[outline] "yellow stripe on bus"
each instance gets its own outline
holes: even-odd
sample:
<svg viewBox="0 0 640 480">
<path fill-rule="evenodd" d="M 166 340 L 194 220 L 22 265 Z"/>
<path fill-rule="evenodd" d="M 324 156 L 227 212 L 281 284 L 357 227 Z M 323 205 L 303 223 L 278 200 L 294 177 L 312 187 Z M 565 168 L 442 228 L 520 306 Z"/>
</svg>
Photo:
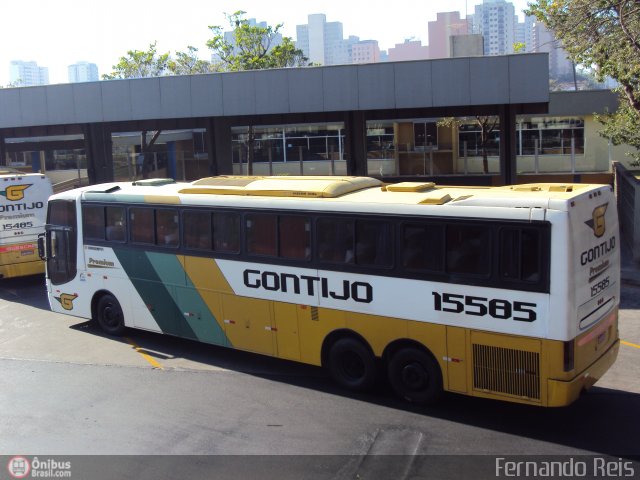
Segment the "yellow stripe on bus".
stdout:
<svg viewBox="0 0 640 480">
<path fill-rule="evenodd" d="M 229 283 L 218 266 L 215 260 L 208 258 L 201 257 L 183 256 L 178 255 L 178 259 L 181 263 L 187 275 L 198 291 L 207 290 L 217 291 L 215 292 L 232 294 L 234 293 Z"/>
</svg>

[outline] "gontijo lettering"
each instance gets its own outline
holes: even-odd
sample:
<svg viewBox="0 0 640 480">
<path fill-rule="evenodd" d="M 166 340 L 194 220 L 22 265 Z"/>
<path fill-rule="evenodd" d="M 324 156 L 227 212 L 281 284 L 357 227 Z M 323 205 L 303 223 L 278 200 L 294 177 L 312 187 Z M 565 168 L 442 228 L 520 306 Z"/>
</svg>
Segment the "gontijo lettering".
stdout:
<svg viewBox="0 0 640 480">
<path fill-rule="evenodd" d="M 29 203 L 24 203 L 14 204 L 0 205 L 0 212 L 9 212 L 31 210 L 40 209 L 44 208 L 44 202 L 33 202 Z"/>
<path fill-rule="evenodd" d="M 340 286 L 333 285 L 328 278 L 293 274 L 246 269 L 243 273 L 244 285 L 250 288 L 261 289 L 270 291 L 291 292 L 298 295 L 316 296 L 316 291 L 324 298 L 332 298 L 338 300 L 352 300 L 362 303 L 371 303 L 373 299 L 373 288 L 368 282 L 352 282 L 348 280 L 342 280 Z"/>
<path fill-rule="evenodd" d="M 585 265 L 596 260 L 602 256 L 610 252 L 615 249 L 616 245 L 616 237 L 614 236 L 609 239 L 610 240 L 604 242 L 581 253 L 580 257 L 581 265 Z"/>
</svg>

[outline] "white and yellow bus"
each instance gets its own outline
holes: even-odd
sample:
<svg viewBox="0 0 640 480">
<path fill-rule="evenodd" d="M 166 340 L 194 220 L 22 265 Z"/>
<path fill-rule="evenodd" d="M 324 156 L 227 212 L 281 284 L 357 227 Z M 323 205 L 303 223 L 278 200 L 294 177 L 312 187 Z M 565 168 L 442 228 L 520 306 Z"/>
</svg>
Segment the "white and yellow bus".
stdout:
<svg viewBox="0 0 640 480">
<path fill-rule="evenodd" d="M 618 351 L 618 308 L 620 291 L 618 218 L 610 185 L 544 184 L 475 188 L 407 182 L 387 185 L 366 177 L 211 177 L 188 183 L 154 180 L 91 186 L 55 195 L 49 202 L 46 238 L 40 243 L 46 261 L 49 302 L 54 311 L 94 320 L 109 334 L 121 334 L 127 326 L 326 367 L 337 383 L 356 391 L 368 390 L 380 375 L 386 375 L 397 394 L 413 402 L 434 402 L 443 390 L 481 397 L 546 406 L 568 405 L 600 378 L 614 362 Z"/>
<path fill-rule="evenodd" d="M 46 267 L 38 255 L 37 244 L 38 235 L 44 232 L 47 201 L 52 192 L 52 187 L 48 178 L 41 174 L 27 174 L 0 167 L 0 279 L 31 275 L 44 273 Z"/>
</svg>

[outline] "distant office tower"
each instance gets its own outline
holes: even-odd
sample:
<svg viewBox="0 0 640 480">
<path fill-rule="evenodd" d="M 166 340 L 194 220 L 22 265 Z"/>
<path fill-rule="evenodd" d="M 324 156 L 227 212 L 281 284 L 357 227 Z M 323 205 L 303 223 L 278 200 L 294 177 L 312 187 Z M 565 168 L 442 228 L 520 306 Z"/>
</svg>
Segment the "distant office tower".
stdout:
<svg viewBox="0 0 640 480">
<path fill-rule="evenodd" d="M 552 32 L 541 22 L 536 21 L 533 25 L 532 32 L 532 45 L 531 52 L 547 52 L 549 55 L 549 76 L 553 79 L 558 79 L 573 75 L 573 64 L 568 57 L 567 53 L 562 47 L 560 43 Z"/>
<path fill-rule="evenodd" d="M 415 40 L 407 39 L 401 44 L 396 44 L 395 47 L 389 48 L 388 55 L 388 61 L 396 61 L 419 60 L 430 59 L 430 49 L 428 45 L 423 46 L 420 40 Z"/>
<path fill-rule="evenodd" d="M 36 62 L 32 61 L 28 62 L 18 61 L 10 61 L 10 81 L 12 85 L 19 86 L 28 86 L 45 85 L 49 84 L 49 75 L 47 67 L 39 67 Z"/>
<path fill-rule="evenodd" d="M 350 53 L 354 44 L 360 41 L 357 36 L 350 36 L 346 41 L 343 37 L 343 27 L 341 22 L 327 22 L 325 14 L 312 14 L 308 16 L 308 24 L 300 25 L 296 25 L 296 47 L 302 50 L 311 63 L 322 65 L 330 65 L 351 63 Z"/>
<path fill-rule="evenodd" d="M 380 49 L 377 40 L 363 40 L 351 45 L 351 63 L 355 64 L 366 63 L 375 63 L 380 62 Z"/>
<path fill-rule="evenodd" d="M 515 37 L 515 42 L 521 43 L 525 45 L 524 51 L 528 53 L 533 52 L 534 46 L 534 41 L 533 37 L 534 33 L 534 26 L 537 20 L 534 16 L 525 16 L 524 22 L 519 22 L 516 24 Z"/>
<path fill-rule="evenodd" d="M 518 22 L 513 3 L 502 0 L 483 0 L 483 4 L 475 6 L 475 12 L 473 16 L 473 33 L 480 34 L 484 36 L 484 51 L 485 55 L 500 55 L 513 53 L 513 45 L 516 40 L 516 26 Z"/>
<path fill-rule="evenodd" d="M 450 37 L 457 35 L 465 35 L 470 33 L 467 19 L 460 19 L 460 12 L 438 12 L 436 21 L 428 21 L 429 52 L 430 58 L 445 58 L 450 56 Z"/>
<path fill-rule="evenodd" d="M 72 83 L 94 81 L 99 81 L 98 69 L 96 64 L 84 61 L 80 61 L 75 64 L 68 66 L 68 81 Z"/>
</svg>

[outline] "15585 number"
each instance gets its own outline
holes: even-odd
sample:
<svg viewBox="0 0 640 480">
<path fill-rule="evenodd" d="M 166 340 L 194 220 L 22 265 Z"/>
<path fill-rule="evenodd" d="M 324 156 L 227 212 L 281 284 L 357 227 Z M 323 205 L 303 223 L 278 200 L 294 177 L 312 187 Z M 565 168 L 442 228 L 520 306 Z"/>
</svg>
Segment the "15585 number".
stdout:
<svg viewBox="0 0 640 480">
<path fill-rule="evenodd" d="M 434 300 L 434 310 L 439 311 L 476 316 L 484 316 L 489 315 L 494 318 L 499 319 L 512 319 L 517 321 L 532 322 L 537 319 L 536 304 L 532 303 L 517 301 L 512 302 L 507 300 L 499 299 L 492 299 L 481 297 L 447 293 L 432 292 Z"/>
</svg>

